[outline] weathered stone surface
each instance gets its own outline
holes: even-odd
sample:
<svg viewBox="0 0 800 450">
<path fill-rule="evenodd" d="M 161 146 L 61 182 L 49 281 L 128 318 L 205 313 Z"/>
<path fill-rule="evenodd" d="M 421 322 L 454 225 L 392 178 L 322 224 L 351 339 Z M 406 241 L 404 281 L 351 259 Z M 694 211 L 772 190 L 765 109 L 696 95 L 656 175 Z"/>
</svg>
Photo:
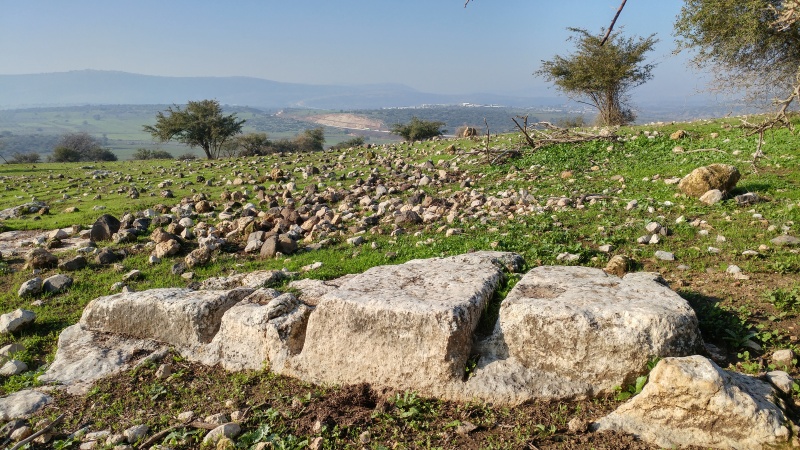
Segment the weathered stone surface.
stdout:
<svg viewBox="0 0 800 450">
<path fill-rule="evenodd" d="M 502 277 L 502 271 L 493 263 L 495 252 L 479 252 L 454 257 L 410 261 L 402 265 L 374 267 L 344 283 L 340 288 L 324 295 L 309 319 L 304 347 L 300 355 L 292 360 L 291 370 L 312 381 L 336 383 L 353 383 L 366 382 L 431 393 L 442 385 L 462 378 L 472 344 L 472 334 L 483 310 Z"/>
<path fill-rule="evenodd" d="M 717 189 L 711 189 L 699 197 L 700 201 L 708 205 L 713 205 L 720 202 L 724 199 L 724 194 L 721 190 Z"/>
<path fill-rule="evenodd" d="M 69 287 L 73 284 L 73 279 L 67 275 L 61 274 L 57 274 L 47 278 L 43 281 L 42 288 L 45 292 L 53 293 L 57 293 L 61 292 Z"/>
<path fill-rule="evenodd" d="M 708 166 L 697 168 L 681 180 L 678 186 L 683 193 L 689 196 L 698 198 L 710 190 L 717 189 L 725 193 L 729 193 L 735 187 L 741 176 L 737 168 L 731 165 L 723 164 L 712 164 Z"/>
<path fill-rule="evenodd" d="M 121 256 L 109 248 L 104 248 L 98 252 L 95 258 L 96 263 L 102 265 L 108 265 L 120 260 Z"/>
<path fill-rule="evenodd" d="M 187 255 L 184 260 L 188 268 L 192 268 L 204 265 L 208 263 L 211 259 L 212 253 L 209 249 L 204 247 L 199 248 L 194 250 Z"/>
<path fill-rule="evenodd" d="M 121 334 L 137 338 L 151 339 L 178 346 L 191 347 L 210 342 L 218 330 L 221 318 L 225 311 L 254 290 L 247 288 L 240 288 L 229 291 L 193 290 L 169 288 L 127 293 L 122 293 L 98 298 L 90 302 L 84 311 L 80 321 L 82 327 L 89 330 Z"/>
<path fill-rule="evenodd" d="M 783 411 L 777 407 L 775 393 L 769 384 L 749 376 L 720 369 L 715 363 L 701 356 L 691 356 L 682 358 L 666 358 L 658 363 L 650 374 L 649 381 L 641 393 L 595 424 L 594 428 L 601 431 L 615 430 L 633 434 L 644 440 L 659 446 L 669 448 L 693 445 L 702 447 L 744 449 L 761 449 L 770 445 L 785 444 L 790 436 L 787 419 Z"/>
<path fill-rule="evenodd" d="M 324 281 L 325 280 L 305 279 L 291 281 L 288 286 L 290 288 L 300 290 L 299 299 L 308 305 L 316 306 L 324 295 L 337 289 L 349 280 L 356 276 L 355 274 L 350 274 L 336 279 Z"/>
<path fill-rule="evenodd" d="M 23 282 L 18 291 L 18 297 L 32 296 L 40 293 L 42 289 L 42 279 L 38 277 Z"/>
<path fill-rule="evenodd" d="M 255 289 L 266 287 L 287 277 L 289 274 L 283 271 L 260 270 L 251 272 L 236 274 L 226 277 L 215 277 L 204 280 L 200 285 L 200 289 L 209 290 L 228 290 L 241 287 Z"/>
<path fill-rule="evenodd" d="M 76 271 L 85 268 L 87 264 L 87 261 L 85 257 L 81 255 L 79 255 L 64 261 L 58 264 L 59 270 L 68 271 Z"/>
<path fill-rule="evenodd" d="M 11 359 L 0 365 L 0 376 L 11 376 L 20 374 L 28 370 L 27 364 L 19 360 Z"/>
<path fill-rule="evenodd" d="M 134 339 L 112 334 L 86 330 L 78 324 L 66 328 L 60 333 L 55 359 L 46 372 L 39 377 L 40 381 L 47 383 L 60 383 L 70 386 L 69 393 L 79 394 L 86 391 L 92 382 L 130 368 L 135 362 L 156 352 L 166 350 L 167 346 L 147 339 Z"/>
<path fill-rule="evenodd" d="M 46 250 L 41 248 L 37 248 L 29 252 L 26 256 L 26 268 L 35 269 L 49 268 L 56 267 L 58 263 L 58 258 L 54 255 Z"/>
<path fill-rule="evenodd" d="M 114 233 L 118 232 L 120 228 L 120 221 L 113 216 L 108 214 L 104 214 L 98 218 L 96 222 L 92 226 L 90 233 L 91 240 L 97 242 L 111 240 Z"/>
<path fill-rule="evenodd" d="M 22 309 L 18 309 L 6 314 L 0 315 L 0 334 L 10 333 L 14 332 L 31 323 L 36 319 L 36 314 L 32 311 Z"/>
<path fill-rule="evenodd" d="M 232 422 L 230 422 L 213 429 L 203 438 L 203 446 L 213 445 L 225 438 L 229 439 L 234 438 L 240 434 L 241 428 L 239 424 Z"/>
<path fill-rule="evenodd" d="M 658 281 L 660 276 L 650 273 L 629 273 L 621 279 L 609 275 L 598 269 L 579 267 L 542 266 L 532 270 L 517 283 L 501 305 L 498 322 L 493 335 L 478 343 L 479 369 L 488 369 L 487 373 L 476 372 L 468 387 L 479 390 L 502 383 L 488 378 L 494 374 L 504 380 L 514 379 L 511 384 L 488 394 L 493 401 L 515 403 L 534 397 L 589 396 L 612 391 L 614 387 L 629 384 L 644 371 L 649 358 L 693 354 L 703 347 L 696 316 L 685 300 Z"/>
<path fill-rule="evenodd" d="M 175 255 L 179 252 L 181 247 L 177 240 L 172 239 L 167 241 L 156 244 L 153 254 L 155 256 L 158 258 L 163 258 L 169 256 Z"/>
<path fill-rule="evenodd" d="M 4 422 L 10 420 L 20 418 L 25 418 L 34 413 L 52 401 L 52 398 L 40 392 L 33 390 L 22 390 L 0 398 L 0 422 Z"/>
<path fill-rule="evenodd" d="M 277 295 L 279 292 L 269 289 L 260 289 L 255 292 L 231 308 L 223 315 L 219 331 L 209 346 L 206 363 L 220 363 L 226 370 L 260 370 L 268 363 L 274 370 L 279 369 L 286 363 L 287 358 L 300 352 L 303 346 L 307 322 L 311 309 L 290 294 Z"/>
<path fill-rule="evenodd" d="M 800 239 L 793 236 L 787 235 L 782 235 L 777 237 L 770 240 L 773 245 L 780 246 L 795 246 L 800 245 Z"/>
</svg>

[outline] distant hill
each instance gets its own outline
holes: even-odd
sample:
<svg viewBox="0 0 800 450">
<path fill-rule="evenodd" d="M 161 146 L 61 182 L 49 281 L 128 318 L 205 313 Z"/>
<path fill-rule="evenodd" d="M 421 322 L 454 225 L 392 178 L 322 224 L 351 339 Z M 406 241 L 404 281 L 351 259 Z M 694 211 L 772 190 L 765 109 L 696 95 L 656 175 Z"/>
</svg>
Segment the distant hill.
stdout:
<svg viewBox="0 0 800 450">
<path fill-rule="evenodd" d="M 247 77 L 174 77 L 154 76 L 112 71 L 81 70 L 57 73 L 14 75 L 0 75 L 0 109 L 83 105 L 90 104 L 185 104 L 187 100 L 216 99 L 224 104 L 268 108 L 295 107 L 329 109 L 366 109 L 411 106 L 426 104 L 457 104 L 462 103 L 495 104 L 514 107 L 556 105 L 564 101 L 556 98 L 517 97 L 486 94 L 446 95 L 419 92 L 405 85 L 391 84 L 347 86 L 286 83 Z"/>
</svg>

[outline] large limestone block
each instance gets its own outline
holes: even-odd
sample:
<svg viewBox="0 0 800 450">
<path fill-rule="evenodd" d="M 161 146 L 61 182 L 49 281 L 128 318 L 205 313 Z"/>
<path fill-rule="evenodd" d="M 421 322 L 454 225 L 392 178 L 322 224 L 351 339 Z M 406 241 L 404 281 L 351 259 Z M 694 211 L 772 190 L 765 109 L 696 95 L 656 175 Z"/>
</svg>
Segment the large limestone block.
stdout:
<svg viewBox="0 0 800 450">
<path fill-rule="evenodd" d="M 698 198 L 707 192 L 716 189 L 724 193 L 728 193 L 733 190 L 742 175 L 735 166 L 724 164 L 712 164 L 695 169 L 681 180 L 678 186 L 681 191 L 685 194 L 692 197 Z"/>
<path fill-rule="evenodd" d="M 563 380 L 591 386 L 590 395 L 611 390 L 615 387 L 631 382 L 645 370 L 648 360 L 653 357 L 680 356 L 696 353 L 702 344 L 695 313 L 684 299 L 658 281 L 660 276 L 650 273 L 631 273 L 621 279 L 594 268 L 578 267 L 542 266 L 531 270 L 515 286 L 501 305 L 497 327 L 487 346 L 482 351 L 489 360 L 511 358 L 530 371 L 554 373 Z"/>
<path fill-rule="evenodd" d="M 206 363 L 220 363 L 225 369 L 233 371 L 263 369 L 267 363 L 275 371 L 280 371 L 288 358 L 299 353 L 303 346 L 307 322 L 311 309 L 291 294 L 281 294 L 269 289 L 259 289 L 224 313 L 222 319 L 220 329 L 206 351 L 210 358 L 206 358 Z"/>
<path fill-rule="evenodd" d="M 666 358 L 658 363 L 650 374 L 649 381 L 641 393 L 598 422 L 593 428 L 600 431 L 615 430 L 630 433 L 656 445 L 667 448 L 697 446 L 705 448 L 752 449 L 772 448 L 777 445 L 786 444 L 790 437 L 789 422 L 783 411 L 776 404 L 777 398 L 769 383 L 739 373 L 723 370 L 711 361 L 701 356 L 691 356 L 682 358 Z"/>
<path fill-rule="evenodd" d="M 80 321 L 81 326 L 85 329 L 125 335 L 136 338 L 151 339 L 181 347 L 188 348 L 209 343 L 217 333 L 223 314 L 236 303 L 254 291 L 249 288 L 239 288 L 227 291 L 205 290 L 192 291 L 188 289 L 168 288 L 134 292 L 122 293 L 98 298 L 90 302 L 85 309 Z"/>
<path fill-rule="evenodd" d="M 495 252 L 480 252 L 454 257 L 411 261 L 400 265 L 375 267 L 347 281 L 337 289 L 322 296 L 309 318 L 304 346 L 300 355 L 293 359 L 293 373 L 306 380 L 334 383 L 354 383 L 365 382 L 430 393 L 441 391 L 442 386 L 457 379 L 460 384 L 472 344 L 472 334 L 482 313 L 503 275 L 500 267 L 506 254 Z"/>
<path fill-rule="evenodd" d="M 47 383 L 58 383 L 68 386 L 68 392 L 78 395 L 84 393 L 94 381 L 128 369 L 133 364 L 157 352 L 164 352 L 169 346 L 145 339 L 137 339 L 111 334 L 86 330 L 75 324 L 63 330 L 59 337 L 55 359 L 46 372 L 39 377 L 40 381 Z"/>
</svg>

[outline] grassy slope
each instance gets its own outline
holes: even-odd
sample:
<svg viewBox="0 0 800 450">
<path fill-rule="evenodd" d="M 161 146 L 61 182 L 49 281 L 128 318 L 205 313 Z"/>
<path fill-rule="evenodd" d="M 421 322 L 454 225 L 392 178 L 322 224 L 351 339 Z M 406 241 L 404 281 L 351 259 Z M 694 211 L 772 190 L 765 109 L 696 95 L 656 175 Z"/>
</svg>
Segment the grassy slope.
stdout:
<svg viewBox="0 0 800 450">
<path fill-rule="evenodd" d="M 635 260 L 638 269 L 660 272 L 697 310 L 705 340 L 721 347 L 737 370 L 755 373 L 767 367 L 757 358 L 779 348 L 798 349 L 800 256 L 796 250 L 773 247 L 768 240 L 785 232 L 800 236 L 800 140 L 783 129 L 770 134 L 765 149 L 767 157 L 754 166 L 750 163 L 756 140 L 729 126 L 732 120 L 624 128 L 625 142 L 555 146 L 487 167 L 480 155 L 464 155 L 484 144 L 478 141 L 431 142 L 372 151 L 390 153 L 409 162 L 457 158 L 443 150 L 452 143 L 459 149 L 458 166 L 487 197 L 525 188 L 543 204 L 551 197 L 601 193 L 610 198 L 579 209 L 554 210 L 539 214 L 509 216 L 489 211 L 482 217 L 449 226 L 463 228 L 465 233 L 446 238 L 438 223 L 420 227 L 418 232 L 392 238 L 385 234 L 367 233 L 367 241 L 377 245 L 354 248 L 345 244 L 346 233 L 333 246 L 275 261 L 222 254 L 210 265 L 196 271 L 197 280 L 224 272 L 287 268 L 292 271 L 321 260 L 322 268 L 307 275 L 323 279 L 362 271 L 375 265 L 399 263 L 414 258 L 450 255 L 472 250 L 491 249 L 520 252 L 530 265 L 561 264 L 555 257 L 564 251 L 581 256 L 577 264 L 603 268 L 610 257 L 597 249 L 601 244 L 614 244 L 613 254 L 624 254 Z M 266 174 L 276 164 L 290 174 L 293 168 L 337 162 L 340 152 L 213 162 L 123 162 L 96 164 L 92 167 L 131 176 L 143 195 L 135 201 L 116 191 L 131 183 L 86 177 L 90 169 L 77 165 L 0 166 L 0 205 L 18 205 L 35 197 L 50 204 L 51 213 L 36 221 L 33 216 L 3 222 L 5 229 L 46 229 L 91 223 L 102 213 L 120 215 L 162 203 L 170 206 L 196 189 L 216 199 L 238 173 Z M 9 270 L 2 276 L 0 300 L 4 312 L 21 306 L 38 313 L 37 326 L 15 336 L 0 337 L 0 346 L 16 340 L 30 348 L 24 358 L 33 368 L 52 357 L 59 331 L 77 320 L 88 300 L 109 293 L 109 288 L 122 274 L 90 268 L 74 274 L 76 283 L 69 292 L 49 298 L 39 307 L 30 307 L 30 301 L 17 298 L 16 289 L 31 273 Z M 679 194 L 676 186 L 664 184 L 663 179 L 683 176 L 696 167 L 712 163 L 736 164 L 743 175 L 735 193 L 754 192 L 768 201 L 742 208 L 731 201 L 709 207 Z M 481 447 L 517 448 L 525 442 L 547 443 L 559 436 L 566 438 L 565 421 L 541 419 L 558 411 L 559 404 L 544 408 L 539 423 L 512 420 L 512 412 L 495 409 L 480 414 L 492 414 L 495 419 L 485 421 Z M 438 429 L 416 429 L 410 442 L 396 437 L 408 426 L 395 418 L 379 418 L 368 428 L 387 445 L 398 440 L 410 446 L 448 446 L 446 423 L 464 419 L 457 407 L 419 401 L 437 411 L 420 412 L 427 422 L 441 424 Z M 154 266 L 146 265 L 146 253 L 124 259 L 125 271 L 137 268 L 146 274 L 134 289 L 185 285 L 185 281 L 170 273 L 171 259 Z M 268 373 L 212 381 L 210 389 L 222 397 L 233 395 L 244 403 L 252 391 L 230 394 L 231 384 L 279 383 Z M 366 178 L 365 150 L 352 150 L 345 155 L 338 173 L 359 172 L 341 183 L 347 187 L 358 177 Z M 637 245 L 636 240 L 652 220 L 670 227 L 674 233 L 655 246 Z M 316 387 L 291 384 L 282 395 L 326 400 L 328 393 L 320 393 Z M 0 393 L 9 393 L 36 382 L 34 372 L 4 380 Z M 333 447 L 358 444 L 358 433 L 348 429 L 336 435 L 325 435 Z M 520 148 L 518 135 L 502 135 L 490 143 L 498 148 Z M 310 431 L 288 420 L 280 424 L 281 433 L 312 436 Z M 723 273 L 729 264 L 739 265 L 751 280 L 738 281 Z M 515 437 L 489 424 L 502 422 L 527 427 Z M 170 179 L 176 199 L 161 199 L 157 183 Z M 654 259 L 655 250 L 673 251 L 678 261 L 670 262 Z M 742 256 L 743 250 L 755 250 L 762 244 L 772 247 L 754 259 Z M 676 143 L 667 136 L 678 128 L 687 130 L 690 136 Z M 95 410 L 91 419 L 114 426 L 113 418 Z M 689 224 L 694 218 L 707 221 L 708 236 Z M 444 196 L 461 188 L 455 183 L 430 195 Z M 213 188 L 194 182 L 197 175 L 217 181 Z M 118 402 L 113 386 L 104 384 L 110 402 Z M 628 212 L 624 206 L 635 198 L 641 207 Z M 324 180 L 305 180 L 295 173 L 299 190 L 307 183 Z M 790 301 L 774 303 L 776 288 Z M 21 261 L 11 260 L 4 267 L 18 269 Z M 760 352 L 748 347 L 748 340 L 763 347 Z M 60 212 L 73 205 L 80 211 L 70 214 Z M 685 148 L 684 154 L 672 151 L 676 144 Z M 161 416 L 152 422 L 163 424 L 168 420 Z M 720 248 L 720 253 L 709 253 L 708 247 Z"/>
</svg>

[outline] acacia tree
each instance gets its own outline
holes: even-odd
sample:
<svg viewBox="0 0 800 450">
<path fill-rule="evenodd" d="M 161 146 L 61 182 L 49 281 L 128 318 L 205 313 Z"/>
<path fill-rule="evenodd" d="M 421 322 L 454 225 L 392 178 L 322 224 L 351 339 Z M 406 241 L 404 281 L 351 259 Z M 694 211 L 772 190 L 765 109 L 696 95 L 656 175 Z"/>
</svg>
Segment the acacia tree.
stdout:
<svg viewBox="0 0 800 450">
<path fill-rule="evenodd" d="M 152 126 L 144 126 L 143 129 L 161 142 L 165 142 L 174 139 L 190 146 L 202 148 L 207 158 L 212 159 L 218 158 L 226 141 L 241 132 L 245 119 L 239 120 L 235 114 L 223 115 L 219 102 L 215 100 L 203 100 L 201 101 L 189 101 L 185 109 L 182 109 L 178 106 L 170 107 L 164 112 L 158 112 L 156 118 L 156 124 Z"/>
<path fill-rule="evenodd" d="M 569 28 L 575 34 L 576 50 L 573 54 L 564 57 L 557 55 L 550 61 L 543 61 L 540 69 L 533 74 L 555 84 L 557 89 L 576 101 L 595 107 L 598 111 L 598 125 L 622 125 L 632 122 L 635 116 L 628 104 L 628 91 L 651 79 L 654 64 L 644 64 L 645 54 L 652 50 L 657 40 L 654 35 L 644 38 L 623 38 L 617 33 L 611 34 L 604 43 L 604 37 L 594 35 L 583 29 Z"/>
</svg>

